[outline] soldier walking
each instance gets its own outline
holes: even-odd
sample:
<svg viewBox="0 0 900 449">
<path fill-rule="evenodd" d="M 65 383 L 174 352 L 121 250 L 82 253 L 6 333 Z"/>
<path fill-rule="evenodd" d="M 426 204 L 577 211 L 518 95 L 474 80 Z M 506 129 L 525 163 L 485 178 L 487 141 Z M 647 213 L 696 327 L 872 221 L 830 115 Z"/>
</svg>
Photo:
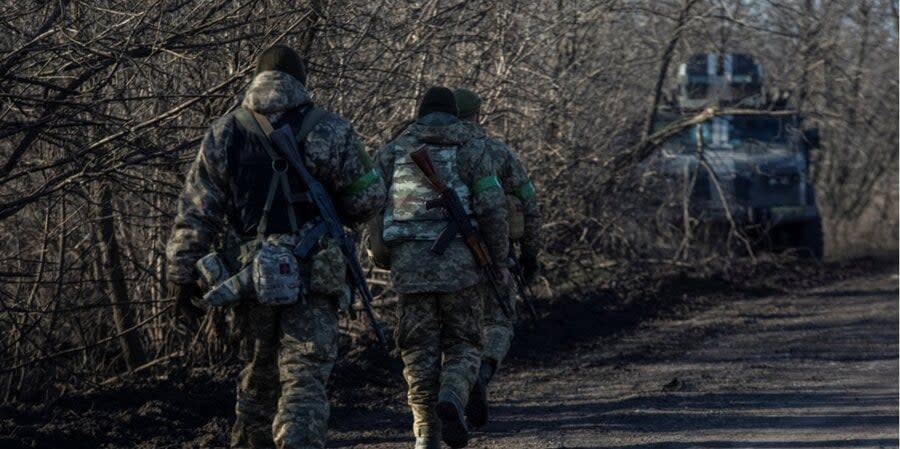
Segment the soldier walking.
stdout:
<svg viewBox="0 0 900 449">
<path fill-rule="evenodd" d="M 239 256 L 227 258 L 227 264 L 238 269 L 255 264 L 262 247 L 288 246 L 311 239 L 310 256 L 296 261 L 301 294 L 286 299 L 289 305 L 265 305 L 260 298 L 244 298 L 234 312 L 243 324 L 242 335 L 248 357 L 237 387 L 236 419 L 231 434 L 232 448 L 259 448 L 300 449 L 325 447 L 329 409 L 325 386 L 336 359 L 338 347 L 338 310 L 347 306 L 346 264 L 327 237 L 315 233 L 319 210 L 311 200 L 306 184 L 272 149 L 264 130 L 267 125 L 277 128 L 287 125 L 296 133 L 302 164 L 332 194 L 332 200 L 348 224 L 363 222 L 383 207 L 386 192 L 354 129 L 346 119 L 315 107 L 306 90 L 306 69 L 300 57 L 289 47 L 275 46 L 260 54 L 254 78 L 243 99 L 242 107 L 216 121 L 205 136 L 196 159 L 188 172 L 167 251 L 168 261 L 168 292 L 177 298 L 178 309 L 191 316 L 201 313 L 192 302 L 198 295 L 196 262 L 209 252 L 215 238 L 227 231 L 237 235 L 242 242 Z M 273 275 L 293 273 L 290 263 L 282 263 Z M 254 276 L 267 276 L 254 265 Z"/>
<path fill-rule="evenodd" d="M 459 118 L 475 136 L 484 141 L 482 146 L 492 161 L 498 177 L 508 200 L 508 221 L 510 232 L 510 257 L 521 270 L 523 281 L 529 283 L 533 281 L 539 266 L 537 260 L 540 248 L 540 211 L 534 187 L 522 162 L 510 148 L 501 142 L 487 135 L 480 125 L 481 98 L 474 92 L 468 89 L 461 88 L 454 91 Z M 499 368 L 509 349 L 514 334 L 516 289 L 511 288 L 507 297 L 509 301 L 507 310 L 513 313 L 505 313 L 492 298 L 486 296 L 484 307 L 484 330 L 483 353 L 478 376 L 472 389 L 466 409 L 467 418 L 476 429 L 484 426 L 488 419 L 488 405 L 487 386 Z M 512 243 L 519 243 L 520 255 L 516 258 L 515 249 Z"/>
<path fill-rule="evenodd" d="M 468 219 L 476 224 L 489 257 L 493 260 L 502 283 L 510 277 L 505 267 L 508 248 L 505 199 L 488 154 L 482 147 L 484 142 L 457 118 L 456 102 L 452 90 L 435 86 L 428 90 L 421 101 L 416 120 L 396 139 L 380 150 L 376 157 L 376 167 L 389 190 L 384 219 L 383 238 L 389 248 L 393 288 L 400 294 L 396 338 L 405 367 L 404 376 L 408 384 L 408 402 L 413 414 L 417 449 L 438 449 L 441 439 L 453 448 L 464 447 L 468 444 L 468 430 L 463 410 L 481 363 L 482 339 L 482 310 L 486 287 L 482 271 L 463 239 L 455 237 L 439 255 L 432 246 L 450 222 L 444 212 L 428 208 L 427 203 L 437 196 L 429 182 L 411 158 L 411 154 L 424 149 L 433 162 L 435 172 L 457 195 Z"/>
</svg>

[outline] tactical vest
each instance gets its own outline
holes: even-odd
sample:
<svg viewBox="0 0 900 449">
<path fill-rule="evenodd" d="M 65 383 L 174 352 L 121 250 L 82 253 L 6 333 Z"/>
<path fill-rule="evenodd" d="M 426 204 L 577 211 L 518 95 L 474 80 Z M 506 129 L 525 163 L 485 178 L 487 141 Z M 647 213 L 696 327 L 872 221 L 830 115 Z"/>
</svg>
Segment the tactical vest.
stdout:
<svg viewBox="0 0 900 449">
<path fill-rule="evenodd" d="M 386 243 L 408 240 L 435 240 L 449 222 L 442 208 L 427 210 L 426 202 L 438 196 L 421 172 L 409 157 L 408 153 L 395 159 L 392 185 L 389 192 L 390 200 L 385 210 L 383 236 Z M 456 191 L 468 214 L 472 215 L 470 190 L 459 177 L 457 166 L 458 146 L 446 146 L 427 144 L 427 148 L 438 174 L 445 183 Z"/>
<path fill-rule="evenodd" d="M 264 217 L 264 210 L 269 194 L 274 193 L 270 212 L 266 215 L 264 235 L 287 234 L 318 216 L 317 209 L 308 196 L 308 188 L 299 177 L 291 174 L 285 161 L 275 161 L 265 148 L 239 120 L 234 120 L 237 126 L 232 143 L 228 150 L 228 169 L 233 207 L 230 214 L 229 219 L 235 230 L 243 237 L 251 237 L 257 234 Z M 306 111 L 294 110 L 284 114 L 274 125 L 276 128 L 289 123 L 292 129 L 299 129 Z M 274 178 L 280 170 L 286 174 L 276 180 L 276 191 L 272 192 Z M 305 141 L 299 141 L 298 145 L 304 145 Z M 291 210 L 294 217 L 292 226 Z"/>
</svg>

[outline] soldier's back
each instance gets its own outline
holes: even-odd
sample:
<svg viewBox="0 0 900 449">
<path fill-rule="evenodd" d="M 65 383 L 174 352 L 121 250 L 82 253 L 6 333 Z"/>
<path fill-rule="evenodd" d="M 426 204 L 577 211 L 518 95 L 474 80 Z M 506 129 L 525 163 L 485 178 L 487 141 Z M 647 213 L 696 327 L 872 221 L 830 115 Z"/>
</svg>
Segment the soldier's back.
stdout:
<svg viewBox="0 0 900 449">
<path fill-rule="evenodd" d="M 384 238 L 391 247 L 392 284 L 397 291 L 408 293 L 432 291 L 437 292 L 450 292 L 472 286 L 480 280 L 479 269 L 461 239 L 455 239 L 443 254 L 438 255 L 429 251 L 433 242 L 448 223 L 441 210 L 428 210 L 424 202 L 436 196 L 408 155 L 419 148 L 427 148 L 439 174 L 457 193 L 469 209 L 473 185 L 476 181 L 477 169 L 485 163 L 485 155 L 475 139 L 476 135 L 456 118 L 448 114 L 433 113 L 411 124 L 397 139 L 386 146 L 378 156 L 390 186 L 389 199 L 385 215 Z"/>
</svg>

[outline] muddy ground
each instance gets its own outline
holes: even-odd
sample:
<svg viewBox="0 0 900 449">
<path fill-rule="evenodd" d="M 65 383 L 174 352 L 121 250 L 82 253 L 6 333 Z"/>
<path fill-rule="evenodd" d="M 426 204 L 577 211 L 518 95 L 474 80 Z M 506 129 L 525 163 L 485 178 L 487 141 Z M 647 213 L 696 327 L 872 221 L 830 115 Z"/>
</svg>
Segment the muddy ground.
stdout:
<svg viewBox="0 0 900 449">
<path fill-rule="evenodd" d="M 763 266 L 728 276 L 683 273 L 569 293 L 539 303 L 539 321 L 523 323 L 508 361 L 493 388 L 492 422 L 474 437 L 469 447 L 500 448 L 867 448 L 898 447 L 898 286 L 896 262 L 869 258 L 823 265 Z M 0 407 L 0 448 L 201 448 L 226 446 L 228 425 L 233 415 L 234 363 L 211 370 L 179 371 L 160 379 L 133 381 L 69 395 L 51 403 L 24 403 Z M 373 349 L 348 348 L 332 380 L 333 409 L 329 447 L 411 448 L 400 362 Z"/>
</svg>

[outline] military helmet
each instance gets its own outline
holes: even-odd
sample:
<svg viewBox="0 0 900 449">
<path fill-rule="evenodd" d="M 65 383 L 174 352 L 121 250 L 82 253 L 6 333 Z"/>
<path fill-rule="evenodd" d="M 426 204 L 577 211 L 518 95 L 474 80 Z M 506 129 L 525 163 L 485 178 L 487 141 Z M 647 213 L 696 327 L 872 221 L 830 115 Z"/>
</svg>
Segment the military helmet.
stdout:
<svg viewBox="0 0 900 449">
<path fill-rule="evenodd" d="M 459 88 L 454 91 L 454 95 L 458 111 L 458 116 L 461 118 L 468 118 L 480 112 L 481 100 L 480 96 L 473 91 L 465 88 Z"/>
</svg>

